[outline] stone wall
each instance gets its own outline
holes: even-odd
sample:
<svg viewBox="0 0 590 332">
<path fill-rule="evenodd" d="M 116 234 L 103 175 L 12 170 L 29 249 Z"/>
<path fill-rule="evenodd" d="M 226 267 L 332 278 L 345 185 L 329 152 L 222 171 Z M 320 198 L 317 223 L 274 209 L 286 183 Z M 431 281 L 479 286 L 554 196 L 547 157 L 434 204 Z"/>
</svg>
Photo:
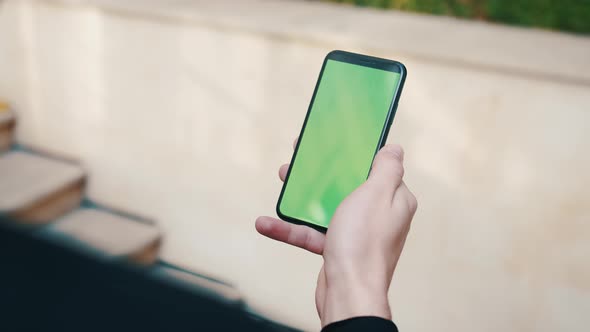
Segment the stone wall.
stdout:
<svg viewBox="0 0 590 332">
<path fill-rule="evenodd" d="M 324 54 L 333 49 L 346 49 L 404 61 L 410 73 L 389 140 L 405 146 L 407 182 L 418 198 L 420 206 L 394 280 L 391 295 L 395 319 L 403 331 L 576 331 L 590 325 L 590 186 L 590 39 L 545 31 L 519 29 L 451 19 L 293 1 L 83 1 L 6 1 L 0 5 L 0 95 L 13 103 L 19 116 L 18 142 L 80 160 L 91 175 L 88 195 L 98 202 L 158 219 L 167 234 L 163 255 L 166 260 L 231 281 L 243 292 L 253 308 L 285 322 L 310 331 L 319 329 L 312 297 L 321 258 L 263 239 L 254 232 L 254 218 L 261 214 L 273 214 L 280 184 L 276 175 L 279 165 L 290 160 L 292 139 L 298 134 Z"/>
</svg>

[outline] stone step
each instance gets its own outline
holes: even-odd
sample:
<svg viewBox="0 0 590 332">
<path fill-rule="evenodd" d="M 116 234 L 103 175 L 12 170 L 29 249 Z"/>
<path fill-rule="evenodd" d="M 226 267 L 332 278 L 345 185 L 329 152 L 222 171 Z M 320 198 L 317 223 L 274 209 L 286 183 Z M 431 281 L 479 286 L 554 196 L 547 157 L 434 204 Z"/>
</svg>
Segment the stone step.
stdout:
<svg viewBox="0 0 590 332">
<path fill-rule="evenodd" d="M 241 293 L 235 288 L 227 283 L 210 278 L 167 264 L 160 264 L 153 267 L 152 272 L 154 275 L 179 284 L 187 289 L 187 290 L 199 293 L 203 295 L 208 296 L 216 300 L 220 300 L 226 303 L 238 306 L 245 306 L 245 302 Z"/>
<path fill-rule="evenodd" d="M 15 124 L 15 117 L 13 113 L 8 104 L 0 100 L 0 152 L 3 152 L 9 149 L 12 144 L 13 139 L 13 135 Z"/>
<path fill-rule="evenodd" d="M 11 151 L 0 156 L 0 213 L 6 214 L 24 225 L 34 225 L 45 224 L 61 216 L 77 207 L 83 196 L 85 181 L 85 174 L 82 168 L 78 165 L 33 154 L 16 151 Z"/>
<path fill-rule="evenodd" d="M 146 265 L 151 264 L 157 260 L 162 238 L 161 230 L 153 224 L 135 217 L 118 214 L 109 211 L 91 208 L 79 208 L 60 218 L 42 230 L 44 234 L 52 236 L 67 244 L 71 244 L 103 254 L 109 257 L 120 258 Z"/>
</svg>

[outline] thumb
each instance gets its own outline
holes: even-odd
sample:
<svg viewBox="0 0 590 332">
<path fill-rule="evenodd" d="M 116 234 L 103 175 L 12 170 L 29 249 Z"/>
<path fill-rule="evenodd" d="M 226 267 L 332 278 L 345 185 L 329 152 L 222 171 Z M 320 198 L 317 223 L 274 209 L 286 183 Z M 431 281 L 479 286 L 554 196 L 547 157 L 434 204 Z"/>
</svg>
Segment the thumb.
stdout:
<svg viewBox="0 0 590 332">
<path fill-rule="evenodd" d="M 401 185 L 404 173 L 403 161 L 404 155 L 402 147 L 396 144 L 388 144 L 383 147 L 375 156 L 368 181 L 373 182 L 374 186 L 378 186 L 391 193 L 392 197 L 397 188 Z"/>
</svg>

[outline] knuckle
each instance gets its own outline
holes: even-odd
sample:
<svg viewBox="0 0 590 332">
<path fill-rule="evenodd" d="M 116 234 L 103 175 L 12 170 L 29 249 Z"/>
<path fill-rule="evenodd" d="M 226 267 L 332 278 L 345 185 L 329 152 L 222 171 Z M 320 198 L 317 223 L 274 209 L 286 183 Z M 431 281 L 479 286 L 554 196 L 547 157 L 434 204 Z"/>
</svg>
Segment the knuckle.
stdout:
<svg viewBox="0 0 590 332">
<path fill-rule="evenodd" d="M 403 178 L 405 171 L 405 170 L 402 164 L 401 163 L 397 163 L 392 166 L 392 170 L 396 176 L 400 177 L 398 178 Z"/>
<path fill-rule="evenodd" d="M 393 153 L 381 150 L 378 156 L 378 162 L 382 163 L 381 167 L 384 169 L 388 169 L 396 175 L 396 176 L 403 177 L 404 173 L 404 168 L 403 163 L 401 157 Z"/>
<path fill-rule="evenodd" d="M 406 198 L 406 203 L 407 201 L 408 208 L 412 215 L 416 212 L 418 207 L 418 203 L 417 199 L 413 193 L 409 192 Z"/>
<path fill-rule="evenodd" d="M 311 247 L 312 238 L 310 232 L 306 232 L 303 237 L 302 244 L 302 248 L 307 249 Z"/>
</svg>

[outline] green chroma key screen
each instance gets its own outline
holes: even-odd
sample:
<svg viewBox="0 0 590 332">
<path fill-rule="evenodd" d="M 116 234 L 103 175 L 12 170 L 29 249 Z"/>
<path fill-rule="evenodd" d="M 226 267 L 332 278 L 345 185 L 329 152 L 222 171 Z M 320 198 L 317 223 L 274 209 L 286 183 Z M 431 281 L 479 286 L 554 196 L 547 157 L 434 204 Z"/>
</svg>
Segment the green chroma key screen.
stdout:
<svg viewBox="0 0 590 332">
<path fill-rule="evenodd" d="M 400 80 L 400 73 L 344 62 L 327 59 L 303 133 L 300 139 L 298 150 L 291 168 L 278 209 L 284 216 L 323 227 L 327 227 L 336 209 L 342 200 L 366 180 L 393 100 Z"/>
</svg>

